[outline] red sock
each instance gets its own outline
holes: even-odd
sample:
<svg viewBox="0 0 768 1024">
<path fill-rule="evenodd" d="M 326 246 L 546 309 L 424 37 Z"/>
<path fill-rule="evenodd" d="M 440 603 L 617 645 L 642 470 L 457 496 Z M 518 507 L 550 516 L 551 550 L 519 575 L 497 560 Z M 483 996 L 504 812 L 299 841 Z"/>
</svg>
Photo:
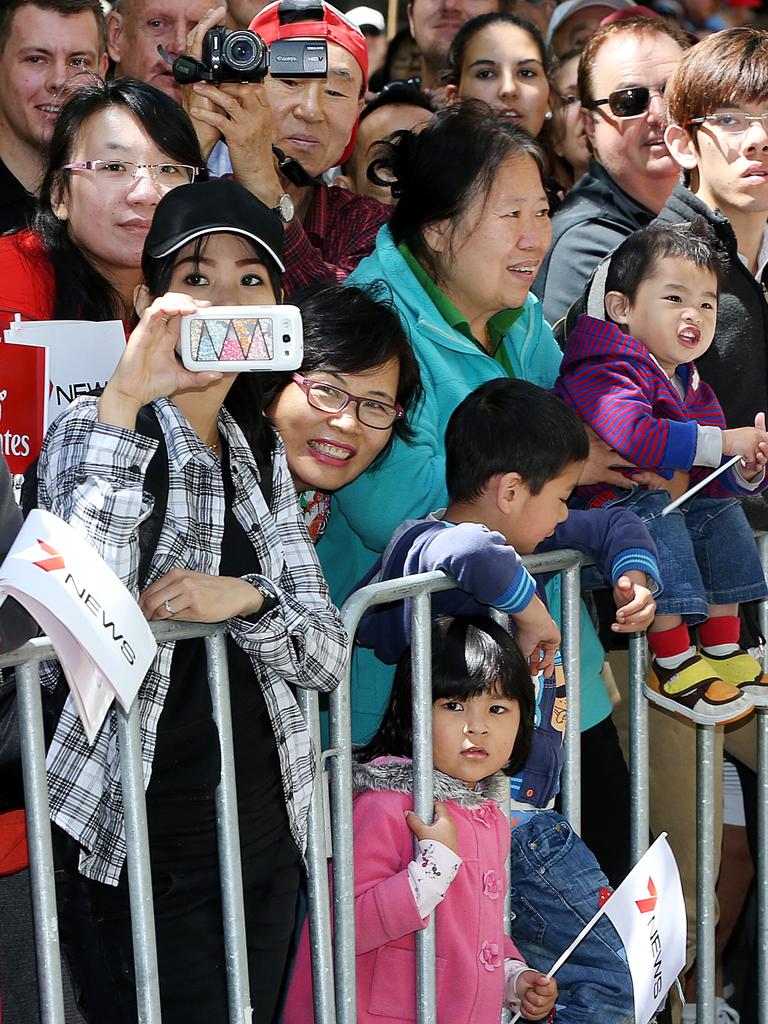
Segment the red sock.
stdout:
<svg viewBox="0 0 768 1024">
<path fill-rule="evenodd" d="M 740 637 L 740 620 L 738 615 L 734 616 L 722 616 L 712 617 L 699 626 L 699 639 L 702 647 L 709 648 L 727 644 L 738 646 Z"/>
<path fill-rule="evenodd" d="M 681 655 L 691 647 L 690 635 L 686 624 L 682 623 L 678 626 L 667 630 L 647 633 L 647 638 L 650 649 L 657 658 L 671 658 Z"/>
</svg>

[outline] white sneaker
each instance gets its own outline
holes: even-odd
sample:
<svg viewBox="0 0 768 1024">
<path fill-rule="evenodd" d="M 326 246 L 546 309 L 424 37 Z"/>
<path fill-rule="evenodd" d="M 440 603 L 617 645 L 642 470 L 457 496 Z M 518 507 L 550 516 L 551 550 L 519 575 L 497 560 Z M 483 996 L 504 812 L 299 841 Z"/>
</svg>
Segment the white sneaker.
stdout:
<svg viewBox="0 0 768 1024">
<path fill-rule="evenodd" d="M 716 1024 L 739 1024 L 740 1020 L 740 1015 L 723 997 L 716 997 L 715 1001 L 716 1015 Z M 696 1024 L 697 1016 L 697 1008 L 695 1003 L 684 1003 L 682 1009 L 682 1016 L 681 1020 L 682 1024 Z"/>
</svg>

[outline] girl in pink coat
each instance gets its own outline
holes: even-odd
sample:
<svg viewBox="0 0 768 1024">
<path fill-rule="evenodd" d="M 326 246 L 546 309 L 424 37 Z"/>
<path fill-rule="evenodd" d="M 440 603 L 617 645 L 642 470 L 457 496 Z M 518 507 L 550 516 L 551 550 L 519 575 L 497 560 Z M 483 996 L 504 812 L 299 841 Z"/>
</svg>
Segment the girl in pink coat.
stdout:
<svg viewBox="0 0 768 1024">
<path fill-rule="evenodd" d="M 546 1020 L 555 1004 L 556 982 L 527 967 L 513 942 L 504 933 L 505 860 L 510 846 L 509 824 L 498 804 L 509 784 L 503 770 L 513 775 L 526 761 L 533 732 L 534 693 L 528 666 L 514 640 L 494 620 L 475 616 L 437 619 L 433 626 L 433 732 L 435 820 L 428 826 L 412 811 L 411 651 L 399 661 L 389 705 L 376 735 L 360 753 L 353 771 L 357 966 L 357 1011 L 359 1024 L 402 1024 L 416 1019 L 415 936 L 435 911 L 437 939 L 437 1024 L 497 1024 L 504 1005 L 530 1020 Z M 284 1024 L 306 1024 L 313 1020 L 309 933 L 305 924 L 285 1010 Z M 414 857 L 414 835 L 418 841 L 418 854 Z"/>
</svg>

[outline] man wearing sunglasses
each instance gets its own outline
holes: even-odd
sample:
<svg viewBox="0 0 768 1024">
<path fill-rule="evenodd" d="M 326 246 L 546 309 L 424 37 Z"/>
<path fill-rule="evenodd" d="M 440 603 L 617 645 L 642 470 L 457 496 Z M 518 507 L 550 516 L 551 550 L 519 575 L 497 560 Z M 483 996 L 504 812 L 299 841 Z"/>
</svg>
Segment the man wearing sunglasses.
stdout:
<svg viewBox="0 0 768 1024">
<path fill-rule="evenodd" d="M 543 303 L 546 320 L 553 324 L 566 314 L 599 261 L 635 230 L 648 224 L 662 207 L 679 177 L 679 168 L 664 143 L 665 115 L 663 93 L 666 82 L 691 41 L 675 26 L 665 21 L 640 18 L 618 21 L 601 28 L 588 43 L 580 59 L 578 77 L 586 133 L 592 155 L 589 170 L 569 194 L 553 220 L 553 244 L 532 288 Z"/>
</svg>

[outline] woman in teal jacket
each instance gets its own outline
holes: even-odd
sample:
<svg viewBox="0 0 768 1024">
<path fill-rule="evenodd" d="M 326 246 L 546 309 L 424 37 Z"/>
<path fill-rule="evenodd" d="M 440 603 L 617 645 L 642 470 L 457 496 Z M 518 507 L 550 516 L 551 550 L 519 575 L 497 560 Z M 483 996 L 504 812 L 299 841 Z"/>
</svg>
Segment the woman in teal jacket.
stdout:
<svg viewBox="0 0 768 1024">
<path fill-rule="evenodd" d="M 485 105 L 464 103 L 442 110 L 420 134 L 401 133 L 386 159 L 388 178 L 395 177 L 394 193 L 400 195 L 389 225 L 380 230 L 374 252 L 347 279 L 348 285 L 384 281 L 410 335 L 422 376 L 424 396 L 411 421 L 414 438 L 410 443 L 397 439 L 383 463 L 337 493 L 327 534 L 318 550 L 336 598 L 343 599 L 384 548 L 396 527 L 407 519 L 421 516 L 446 502 L 444 432 L 452 411 L 469 392 L 490 378 L 515 375 L 547 388 L 553 386 L 562 356 L 530 285 L 552 239 L 548 203 L 541 181 L 542 153 L 527 133 L 490 115 Z M 380 160 L 372 166 L 383 172 Z"/>
<path fill-rule="evenodd" d="M 526 132 L 491 115 L 485 104 L 466 102 L 441 110 L 419 134 L 399 133 L 382 158 L 373 162 L 371 173 L 390 183 L 398 200 L 389 225 L 380 229 L 375 250 L 346 281 L 350 285 L 384 281 L 409 333 L 422 375 L 423 397 L 411 417 L 412 441 L 396 438 L 386 458 L 334 494 L 326 530 L 317 550 L 335 601 L 341 604 L 383 550 L 397 527 L 406 520 L 422 517 L 446 504 L 444 434 L 449 416 L 464 397 L 485 381 L 506 375 L 519 377 L 546 388 L 553 386 L 562 356 L 530 286 L 552 240 L 549 205 L 542 183 L 543 160 L 540 149 Z M 611 705 L 600 676 L 605 655 L 587 615 L 582 615 L 581 647 L 583 751 L 586 764 L 599 760 L 601 775 L 627 778 L 610 715 Z M 353 724 L 355 740 L 363 741 L 377 728 L 391 687 L 392 672 L 368 651 L 358 650 L 355 657 Z M 622 461 L 596 451 L 590 478 L 626 481 L 605 466 Z M 560 609 L 558 577 L 548 586 L 551 610 Z M 614 868 L 609 874 L 620 875 L 625 866 L 623 851 Z M 622 805 L 625 789 L 612 801 Z"/>
</svg>

